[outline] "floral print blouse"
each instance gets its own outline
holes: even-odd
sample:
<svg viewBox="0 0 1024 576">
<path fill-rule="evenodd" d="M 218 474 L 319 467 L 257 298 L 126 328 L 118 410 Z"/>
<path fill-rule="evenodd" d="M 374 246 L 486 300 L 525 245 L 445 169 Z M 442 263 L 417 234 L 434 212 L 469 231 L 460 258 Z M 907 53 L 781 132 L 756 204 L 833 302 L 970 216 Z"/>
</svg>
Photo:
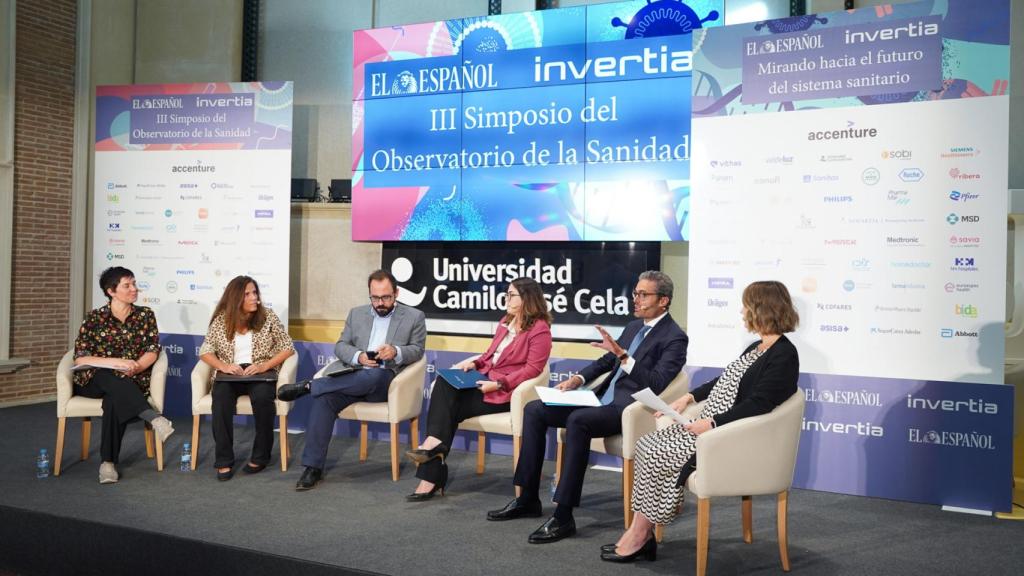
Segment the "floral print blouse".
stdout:
<svg viewBox="0 0 1024 576">
<path fill-rule="evenodd" d="M 74 357 L 78 358 L 88 356 L 131 359 L 136 360 L 146 352 L 160 353 L 159 333 L 155 316 L 152 310 L 148 307 L 132 305 L 129 315 L 123 323 L 113 315 L 109 305 L 90 311 L 82 323 L 75 344 Z M 130 377 L 117 370 L 112 371 L 116 376 L 131 380 L 148 396 L 151 373 L 151 368 Z M 81 386 L 87 384 L 96 370 L 90 369 L 74 373 L 74 383 Z"/>
</svg>

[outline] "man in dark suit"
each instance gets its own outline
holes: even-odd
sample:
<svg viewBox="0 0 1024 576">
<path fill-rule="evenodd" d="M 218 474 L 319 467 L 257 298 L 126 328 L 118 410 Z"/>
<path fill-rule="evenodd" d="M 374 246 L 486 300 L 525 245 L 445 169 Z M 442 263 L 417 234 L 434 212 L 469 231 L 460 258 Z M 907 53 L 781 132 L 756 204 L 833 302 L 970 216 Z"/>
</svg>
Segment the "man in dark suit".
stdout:
<svg viewBox="0 0 1024 576">
<path fill-rule="evenodd" d="M 389 271 L 377 270 L 368 277 L 369 303 L 350 310 L 342 333 L 335 347 L 336 361 L 327 367 L 324 374 L 343 373 L 283 386 L 278 391 L 278 398 L 288 402 L 311 392 L 313 400 L 306 431 L 306 441 L 302 459 L 305 470 L 296 485 L 296 490 L 310 490 L 321 480 L 335 421 L 339 412 L 351 404 L 359 401 L 386 402 L 390 382 L 404 367 L 417 361 L 423 356 L 427 331 L 423 312 L 397 303 L 398 290 L 396 280 Z"/>
<path fill-rule="evenodd" d="M 667 312 L 673 293 L 673 282 L 667 275 L 658 271 L 647 271 L 640 275 L 633 294 L 635 320 L 628 324 L 617 341 L 598 325 L 603 341 L 591 343 L 607 352 L 557 387 L 564 390 L 574 389 L 604 373 L 609 373 L 594 390 L 603 403 L 601 407 L 549 406 L 539 401 L 531 402 L 525 410 L 521 451 L 513 482 L 521 488 L 521 495 L 501 509 L 488 512 L 488 519 L 496 521 L 543 516 L 539 492 L 548 428 L 566 428 L 562 468 L 554 499 L 557 505 L 552 517 L 529 536 L 529 543 L 549 543 L 573 535 L 576 531 L 572 508 L 579 505 L 583 482 L 589 458 L 591 438 L 622 434 L 622 411 L 635 400 L 630 395 L 646 387 L 660 394 L 678 374 L 685 363 L 688 337 Z"/>
</svg>

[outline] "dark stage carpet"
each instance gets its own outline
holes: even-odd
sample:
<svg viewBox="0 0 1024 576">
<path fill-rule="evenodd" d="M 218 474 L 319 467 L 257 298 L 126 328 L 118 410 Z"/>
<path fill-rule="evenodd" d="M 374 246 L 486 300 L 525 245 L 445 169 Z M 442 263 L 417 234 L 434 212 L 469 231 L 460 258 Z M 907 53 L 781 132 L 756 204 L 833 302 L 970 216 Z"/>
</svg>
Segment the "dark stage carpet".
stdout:
<svg viewBox="0 0 1024 576">
<path fill-rule="evenodd" d="M 619 473 L 602 470 L 589 471 L 582 507 L 576 511 L 579 536 L 550 545 L 530 545 L 525 540 L 542 518 L 496 523 L 485 520 L 485 510 L 501 507 L 511 496 L 511 460 L 489 455 L 485 475 L 474 475 L 475 454 L 452 452 L 450 493 L 420 505 L 405 502 L 403 496 L 415 488 L 411 464 L 403 462 L 401 481 L 391 483 L 388 443 L 370 442 L 370 461 L 358 463 L 358 440 L 338 437 L 332 445 L 325 482 L 311 492 L 297 493 L 292 489 L 301 471 L 302 435 L 291 435 L 292 465 L 286 474 L 274 466 L 255 476 L 239 474 L 229 482 L 216 482 L 212 466 L 213 441 L 208 422 L 204 422 L 200 467 L 195 473 L 178 470 L 181 446 L 190 434 L 191 419 L 179 419 L 165 450 L 166 470 L 160 474 L 145 456 L 141 424 L 130 425 L 120 463 L 121 483 L 98 485 L 99 421 L 94 424 L 90 459 L 78 462 L 80 423 L 69 421 L 62 476 L 36 479 L 35 457 L 41 447 L 53 452 L 56 428 L 55 406 L 51 403 L 0 409 L 0 574 L 276 574 L 550 574 L 693 574 L 695 569 L 695 504 L 688 501 L 683 515 L 668 529 L 656 562 L 622 566 L 600 562 L 599 545 L 616 540 L 622 529 Z M 798 490 L 790 496 L 790 553 L 793 575 L 857 574 L 1020 574 L 1024 566 L 1024 524 L 940 511 L 937 507 Z M 747 546 L 741 539 L 739 499 L 713 502 L 708 574 L 779 574 L 773 498 L 754 499 L 754 542 Z M 250 426 L 236 427 L 237 460 L 244 463 L 253 432 Z"/>
</svg>

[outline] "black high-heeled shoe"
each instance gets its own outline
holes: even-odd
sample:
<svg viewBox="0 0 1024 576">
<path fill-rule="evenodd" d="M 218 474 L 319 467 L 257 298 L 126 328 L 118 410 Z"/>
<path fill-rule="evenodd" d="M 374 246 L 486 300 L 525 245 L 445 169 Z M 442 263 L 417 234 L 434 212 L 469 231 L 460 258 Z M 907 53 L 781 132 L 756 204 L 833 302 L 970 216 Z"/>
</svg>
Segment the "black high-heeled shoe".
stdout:
<svg viewBox="0 0 1024 576">
<path fill-rule="evenodd" d="M 619 563 L 630 563 L 640 559 L 650 561 L 655 561 L 657 553 L 657 543 L 656 539 L 652 537 L 643 544 L 640 549 L 631 554 L 623 556 L 613 550 L 610 552 L 602 552 L 600 560 L 605 561 Z"/>
<path fill-rule="evenodd" d="M 446 455 L 450 449 L 442 443 L 429 450 L 421 449 L 417 448 L 412 450 L 406 451 L 406 455 L 412 460 L 418 464 L 422 464 L 436 458 L 440 458 L 443 464 Z"/>
<path fill-rule="evenodd" d="M 406 500 L 409 502 L 422 502 L 432 499 L 438 491 L 443 497 L 448 478 L 448 470 L 447 466 L 443 466 L 443 471 L 441 479 L 437 482 L 429 492 L 421 493 L 417 493 L 415 492 L 406 496 Z"/>
</svg>

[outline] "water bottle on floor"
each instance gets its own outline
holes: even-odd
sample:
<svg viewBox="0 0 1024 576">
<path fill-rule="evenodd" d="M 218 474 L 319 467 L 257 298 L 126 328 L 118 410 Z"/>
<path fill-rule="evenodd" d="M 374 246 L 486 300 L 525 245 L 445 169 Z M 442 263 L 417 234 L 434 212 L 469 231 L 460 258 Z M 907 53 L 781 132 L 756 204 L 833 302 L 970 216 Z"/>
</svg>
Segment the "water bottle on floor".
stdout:
<svg viewBox="0 0 1024 576">
<path fill-rule="evenodd" d="M 557 488 L 557 475 L 553 474 L 552 475 L 550 483 L 550 493 L 552 497 L 553 498 Z"/>
<path fill-rule="evenodd" d="M 190 442 L 185 442 L 183 446 L 182 451 L 180 469 L 182 471 L 191 471 L 191 446 Z"/>
<path fill-rule="evenodd" d="M 49 476 L 49 459 L 47 449 L 43 448 L 40 451 L 37 457 L 37 463 L 36 478 L 45 478 Z"/>
</svg>

